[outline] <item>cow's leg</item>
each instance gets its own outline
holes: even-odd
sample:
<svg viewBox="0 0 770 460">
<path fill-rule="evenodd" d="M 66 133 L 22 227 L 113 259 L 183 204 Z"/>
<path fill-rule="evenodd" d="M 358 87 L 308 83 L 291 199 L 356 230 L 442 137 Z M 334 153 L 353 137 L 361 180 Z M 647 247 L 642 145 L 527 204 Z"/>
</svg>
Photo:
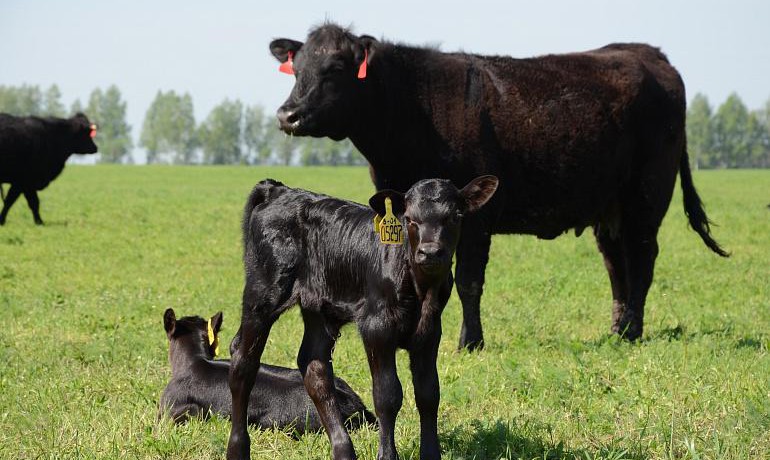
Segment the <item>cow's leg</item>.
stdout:
<svg viewBox="0 0 770 460">
<path fill-rule="evenodd" d="M 612 318 L 611 332 L 618 334 L 625 334 L 625 329 L 629 325 L 627 308 L 628 294 L 626 261 L 622 242 L 619 234 L 613 237 L 610 233 L 608 229 L 603 228 L 599 225 L 594 228 L 594 232 L 599 250 L 602 254 L 604 261 L 610 280 L 613 299 Z"/>
<path fill-rule="evenodd" d="M 470 216 L 463 226 L 463 231 L 456 252 L 455 284 L 462 304 L 463 314 L 463 319 L 459 342 L 459 349 L 466 348 L 470 350 L 481 349 L 484 344 L 480 313 L 480 304 L 483 288 L 491 240 L 490 234 L 481 223 L 478 216 Z"/>
<path fill-rule="evenodd" d="M 398 378 L 395 358 L 396 346 L 391 337 L 385 338 L 388 333 L 380 330 L 379 334 L 382 340 L 377 339 L 365 333 L 362 336 L 366 350 L 372 377 L 374 405 L 379 424 L 379 446 L 377 460 L 396 460 L 398 457 L 395 444 L 394 435 L 396 418 L 402 404 L 403 394 L 401 383 Z"/>
<path fill-rule="evenodd" d="M 420 417 L 420 460 L 440 459 L 440 448 L 438 440 L 437 427 L 438 410 L 440 395 L 439 381 L 436 364 L 437 355 L 441 334 L 440 318 L 436 322 L 434 332 L 419 345 L 409 350 L 410 362 L 416 404 Z"/>
<path fill-rule="evenodd" d="M 655 261 L 658 253 L 657 234 L 657 227 L 653 228 L 638 227 L 629 229 L 624 229 L 622 238 L 624 255 L 626 261 L 627 287 L 628 294 L 626 308 L 621 312 L 613 326 L 613 332 L 620 334 L 628 340 L 635 340 L 641 337 L 643 332 L 644 310 L 647 293 L 651 285 L 653 278 Z"/>
<path fill-rule="evenodd" d="M 35 224 L 38 225 L 44 225 L 42 220 L 39 211 L 39 199 L 37 193 L 34 189 L 28 189 L 23 192 L 29 207 L 32 212 Z"/>
<path fill-rule="evenodd" d="M 3 225 L 5 223 L 7 215 L 10 209 L 21 194 L 21 190 L 17 185 L 11 184 L 8 194 L 5 198 L 3 205 L 2 211 L 0 211 L 0 225 Z"/>
<path fill-rule="evenodd" d="M 352 442 L 345 428 L 343 419 L 336 396 L 332 360 L 332 352 L 337 337 L 330 335 L 331 328 L 336 336 L 336 330 L 325 323 L 324 318 L 318 313 L 302 310 L 305 329 L 302 343 L 297 360 L 298 367 L 303 376 L 306 389 L 317 409 L 331 444 L 332 456 L 334 460 L 352 459 L 356 458 Z"/>
</svg>

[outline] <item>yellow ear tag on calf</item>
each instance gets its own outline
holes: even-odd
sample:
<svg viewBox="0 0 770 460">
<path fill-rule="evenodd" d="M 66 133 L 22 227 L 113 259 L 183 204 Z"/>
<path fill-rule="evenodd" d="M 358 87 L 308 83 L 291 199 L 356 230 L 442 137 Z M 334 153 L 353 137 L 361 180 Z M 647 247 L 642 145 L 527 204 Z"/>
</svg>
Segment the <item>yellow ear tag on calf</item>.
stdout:
<svg viewBox="0 0 770 460">
<path fill-rule="evenodd" d="M 377 227 L 381 243 L 386 244 L 402 244 L 404 240 L 403 237 L 403 228 L 399 220 L 395 216 L 392 211 L 392 202 L 390 198 L 386 197 L 384 202 L 386 211 L 384 216 L 377 223 L 377 217 L 375 217 L 375 224 Z"/>
<path fill-rule="evenodd" d="M 218 356 L 218 342 L 213 330 L 211 322 L 211 319 L 209 319 L 207 325 L 208 338 L 209 346 L 214 346 L 214 357 Z"/>
</svg>

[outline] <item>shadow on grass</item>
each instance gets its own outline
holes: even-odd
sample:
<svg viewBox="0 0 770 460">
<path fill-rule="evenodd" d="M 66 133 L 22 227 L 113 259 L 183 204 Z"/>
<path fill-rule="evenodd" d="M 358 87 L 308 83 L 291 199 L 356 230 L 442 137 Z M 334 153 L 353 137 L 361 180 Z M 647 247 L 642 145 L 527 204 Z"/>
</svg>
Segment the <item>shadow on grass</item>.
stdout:
<svg viewBox="0 0 770 460">
<path fill-rule="evenodd" d="M 509 421 L 501 420 L 486 422 L 474 420 L 441 435 L 442 450 L 446 453 L 445 458 L 454 459 L 512 459 L 516 458 L 554 460 L 644 460 L 648 458 L 637 448 L 629 448 L 614 444 L 588 449 L 569 449 L 560 441 L 556 440 L 550 426 L 526 423 L 522 426 L 518 426 Z"/>
</svg>

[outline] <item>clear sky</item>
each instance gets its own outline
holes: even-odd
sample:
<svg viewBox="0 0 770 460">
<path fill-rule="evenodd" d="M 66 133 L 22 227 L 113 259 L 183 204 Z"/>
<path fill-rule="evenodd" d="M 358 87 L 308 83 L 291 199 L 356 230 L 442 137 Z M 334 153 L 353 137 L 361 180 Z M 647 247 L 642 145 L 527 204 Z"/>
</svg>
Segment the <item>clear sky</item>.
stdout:
<svg viewBox="0 0 770 460">
<path fill-rule="evenodd" d="M 85 104 L 92 88 L 117 84 L 128 104 L 128 120 L 137 139 L 146 109 L 159 89 L 191 93 L 199 122 L 223 98 L 237 98 L 248 104 L 259 104 L 272 113 L 288 95 L 294 79 L 277 71 L 277 63 L 267 50 L 270 39 L 284 37 L 304 40 L 309 28 L 327 19 L 353 27 L 354 32 L 416 45 L 439 45 L 442 50 L 511 55 L 517 57 L 591 49 L 615 41 L 638 41 L 660 46 L 683 75 L 690 99 L 697 91 L 706 94 L 713 105 L 720 105 L 731 91 L 737 92 L 750 109 L 759 108 L 770 99 L 770 0 L 665 0 L 627 1 L 620 0 L 502 1 L 475 0 L 413 1 L 391 0 L 375 2 L 331 0 L 304 2 L 296 1 L 96 0 L 0 0 L 0 85 L 58 84 L 68 107 L 77 97 Z"/>
</svg>

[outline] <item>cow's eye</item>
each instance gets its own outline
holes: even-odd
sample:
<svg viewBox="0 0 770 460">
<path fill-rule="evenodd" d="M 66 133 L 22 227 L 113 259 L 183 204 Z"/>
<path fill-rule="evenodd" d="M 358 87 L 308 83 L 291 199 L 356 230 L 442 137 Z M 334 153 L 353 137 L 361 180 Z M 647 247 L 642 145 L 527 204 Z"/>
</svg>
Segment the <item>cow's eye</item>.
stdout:
<svg viewBox="0 0 770 460">
<path fill-rule="evenodd" d="M 448 221 L 453 224 L 454 224 L 458 223 L 461 219 L 462 218 L 462 214 L 458 212 L 459 213 L 455 213 L 451 214 L 448 218 Z"/>
</svg>

